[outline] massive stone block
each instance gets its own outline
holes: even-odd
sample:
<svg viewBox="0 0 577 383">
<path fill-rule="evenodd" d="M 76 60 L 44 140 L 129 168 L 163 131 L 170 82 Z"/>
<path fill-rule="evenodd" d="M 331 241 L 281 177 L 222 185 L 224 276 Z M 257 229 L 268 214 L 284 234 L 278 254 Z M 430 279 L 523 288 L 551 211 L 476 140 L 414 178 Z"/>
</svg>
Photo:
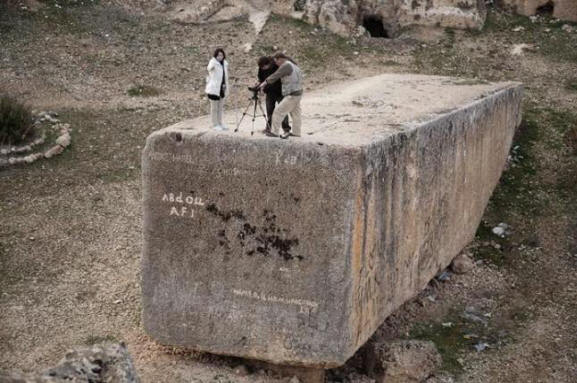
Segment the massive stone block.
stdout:
<svg viewBox="0 0 577 383">
<path fill-rule="evenodd" d="M 327 87 L 304 97 L 304 137 L 283 140 L 250 133 L 250 124 L 243 124 L 238 133 L 211 131 L 207 117 L 183 122 L 150 134 L 143 153 L 144 245 L 142 268 L 143 320 L 146 331 L 161 343 L 285 364 L 324 367 L 340 366 L 365 342 L 388 315 L 420 291 L 437 272 L 446 267 L 474 235 L 489 198 L 503 170 L 516 126 L 520 123 L 522 88 L 518 83 L 485 84 L 442 77 L 407 75 L 382 75 Z M 230 128 L 239 114 L 232 112 L 226 116 Z"/>
</svg>

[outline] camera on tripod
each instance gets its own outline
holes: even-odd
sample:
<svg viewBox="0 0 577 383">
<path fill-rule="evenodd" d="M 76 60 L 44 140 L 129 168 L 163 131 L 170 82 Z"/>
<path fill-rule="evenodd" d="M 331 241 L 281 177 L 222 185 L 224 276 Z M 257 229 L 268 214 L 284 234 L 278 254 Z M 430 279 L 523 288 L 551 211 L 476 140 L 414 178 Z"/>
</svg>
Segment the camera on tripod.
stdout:
<svg viewBox="0 0 577 383">
<path fill-rule="evenodd" d="M 253 94 L 252 98 L 250 99 L 256 100 L 258 99 L 259 87 L 258 85 L 252 87 L 248 86 L 248 90 L 252 92 Z"/>
<path fill-rule="evenodd" d="M 254 86 L 247 86 L 248 90 L 252 92 L 252 97 L 249 99 L 251 100 L 249 104 L 244 111 L 242 116 L 236 127 L 235 131 L 237 133 L 244 118 L 244 117 L 248 115 L 252 117 L 252 126 L 251 135 L 255 134 L 254 133 L 254 129 L 255 121 L 257 117 L 263 117 L 266 125 L 266 129 L 269 129 L 269 124 L 264 110 L 258 95 L 260 90 L 259 85 Z M 252 106 L 252 113 L 249 113 L 249 108 L 250 110 Z M 257 113 L 260 111 L 261 114 Z"/>
</svg>

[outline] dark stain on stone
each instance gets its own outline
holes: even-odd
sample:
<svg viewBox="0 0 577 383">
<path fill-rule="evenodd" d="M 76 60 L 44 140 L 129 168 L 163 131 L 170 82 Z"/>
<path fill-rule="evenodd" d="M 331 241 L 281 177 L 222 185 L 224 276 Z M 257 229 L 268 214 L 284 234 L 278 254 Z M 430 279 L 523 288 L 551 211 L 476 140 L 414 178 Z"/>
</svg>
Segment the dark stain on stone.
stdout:
<svg viewBox="0 0 577 383">
<path fill-rule="evenodd" d="M 216 216 L 220 217 L 224 222 L 228 222 L 232 217 L 236 218 L 240 220 L 246 220 L 245 216 L 244 215 L 241 210 L 234 210 L 227 212 L 223 212 L 218 209 L 215 204 L 209 204 L 206 208 L 206 210 Z"/>
<path fill-rule="evenodd" d="M 256 229 L 258 229 L 254 226 L 249 225 L 251 224 L 245 223 L 243 226 L 244 231 L 249 235 L 253 235 L 256 233 Z"/>
<path fill-rule="evenodd" d="M 417 0 L 412 0 L 411 4 L 411 8 L 414 10 L 418 8 L 421 5 L 419 1 Z"/>
<path fill-rule="evenodd" d="M 432 7 L 433 9 L 433 0 L 426 0 L 426 4 L 425 8 L 427 11 L 431 9 Z"/>
<path fill-rule="evenodd" d="M 302 260 L 304 256 L 298 255 L 294 255 L 292 252 L 293 247 L 298 246 L 299 242 L 297 238 L 281 238 L 280 233 L 288 233 L 288 230 L 279 228 L 276 224 L 276 220 L 277 216 L 272 212 L 265 209 L 263 213 L 264 221 L 264 225 L 260 227 L 253 226 L 248 223 L 244 223 L 237 236 L 241 246 L 245 248 L 246 242 L 256 242 L 254 247 L 246 252 L 246 255 L 251 256 L 258 254 L 265 256 L 272 256 L 276 254 L 287 261 L 295 259 Z"/>
<path fill-rule="evenodd" d="M 224 211 L 220 211 L 215 204 L 209 204 L 205 209 L 210 213 L 219 218 L 224 222 L 228 222 L 233 218 L 243 224 L 236 236 L 238 243 L 242 248 L 249 247 L 245 254 L 248 256 L 252 256 L 258 253 L 264 256 L 272 256 L 276 254 L 285 260 L 291 260 L 295 259 L 302 260 L 303 256 L 293 254 L 293 248 L 299 244 L 298 238 L 281 238 L 282 233 L 286 235 L 289 231 L 278 227 L 276 223 L 277 216 L 272 211 L 265 209 L 263 212 L 264 224 L 258 227 L 246 222 L 246 218 L 241 210 Z M 231 249 L 230 242 L 226 234 L 226 230 L 222 229 L 217 233 L 219 245 L 227 250 L 227 254 Z M 297 197 L 292 197 L 297 203 L 301 200 Z"/>
<path fill-rule="evenodd" d="M 297 238 L 289 239 L 282 239 L 277 235 L 259 235 L 256 239 L 261 245 L 256 248 L 256 251 L 260 253 L 265 256 L 270 256 L 272 251 L 276 250 L 281 257 L 286 260 L 290 260 L 295 259 L 301 260 L 304 258 L 299 255 L 294 255 L 290 252 L 293 246 L 297 246 L 299 242 Z"/>
</svg>

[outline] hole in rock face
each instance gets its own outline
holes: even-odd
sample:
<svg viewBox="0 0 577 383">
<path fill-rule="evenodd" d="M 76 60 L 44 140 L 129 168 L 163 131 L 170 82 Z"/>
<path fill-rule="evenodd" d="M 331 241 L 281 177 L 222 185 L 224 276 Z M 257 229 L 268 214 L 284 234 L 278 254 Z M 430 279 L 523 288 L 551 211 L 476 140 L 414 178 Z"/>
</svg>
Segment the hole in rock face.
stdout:
<svg viewBox="0 0 577 383">
<path fill-rule="evenodd" d="M 305 9 L 306 4 L 306 0 L 296 0 L 293 5 L 293 9 L 298 12 L 299 11 L 304 11 Z"/>
<path fill-rule="evenodd" d="M 550 1 L 545 4 L 537 8 L 536 13 L 537 15 L 548 16 L 552 16 L 554 12 L 554 3 L 551 1 Z"/>
<path fill-rule="evenodd" d="M 363 26 L 369 33 L 371 37 L 384 38 L 388 38 L 390 37 L 389 33 L 383 24 L 382 17 L 377 15 L 368 15 L 363 18 Z"/>
<path fill-rule="evenodd" d="M 183 138 L 181 133 L 175 133 L 172 135 L 172 139 L 176 141 L 177 142 L 182 142 Z"/>
</svg>

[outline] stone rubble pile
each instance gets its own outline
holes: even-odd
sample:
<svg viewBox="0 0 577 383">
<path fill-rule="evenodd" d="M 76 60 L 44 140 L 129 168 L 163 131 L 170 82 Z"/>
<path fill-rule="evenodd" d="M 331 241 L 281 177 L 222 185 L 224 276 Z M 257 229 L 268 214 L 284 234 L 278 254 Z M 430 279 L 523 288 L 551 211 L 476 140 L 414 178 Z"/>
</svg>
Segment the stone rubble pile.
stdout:
<svg viewBox="0 0 577 383">
<path fill-rule="evenodd" d="M 66 382 L 87 383 L 139 383 L 140 381 L 126 347 L 123 343 L 107 343 L 94 345 L 89 347 L 80 347 L 68 352 L 58 365 L 42 372 L 30 374 L 22 374 L 15 372 L 6 372 L 0 371 L 0 383 L 62 383 Z"/>
</svg>

